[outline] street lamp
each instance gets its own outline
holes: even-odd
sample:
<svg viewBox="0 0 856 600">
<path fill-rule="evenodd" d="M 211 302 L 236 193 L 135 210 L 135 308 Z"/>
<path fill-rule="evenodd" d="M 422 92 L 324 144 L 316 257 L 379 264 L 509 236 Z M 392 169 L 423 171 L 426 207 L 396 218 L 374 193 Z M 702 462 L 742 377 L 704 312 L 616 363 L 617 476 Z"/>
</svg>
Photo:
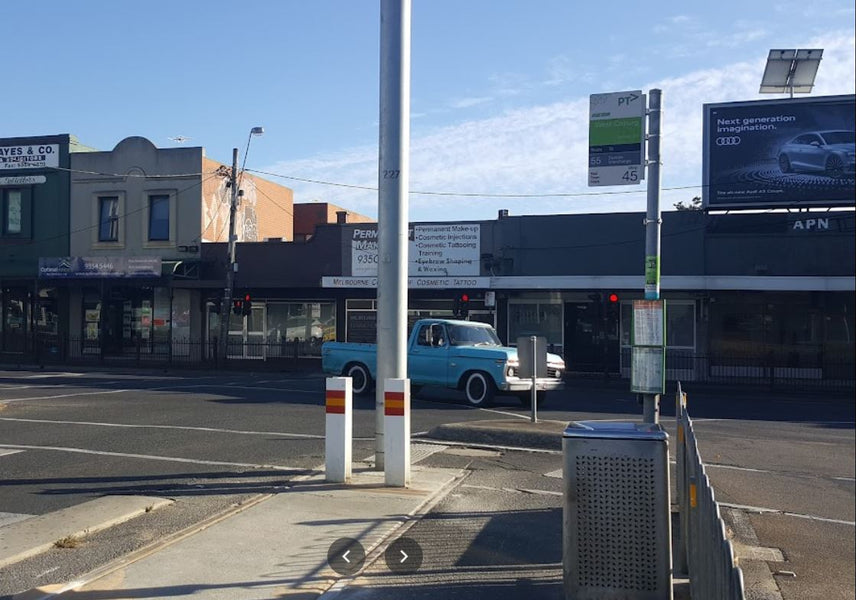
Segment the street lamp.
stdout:
<svg viewBox="0 0 856 600">
<path fill-rule="evenodd" d="M 235 226 L 235 219 L 239 194 L 237 162 L 238 162 L 238 148 L 233 148 L 232 167 L 229 184 L 231 188 L 231 194 L 229 218 L 229 234 L 227 248 L 227 265 L 226 282 L 221 310 L 220 344 L 219 353 L 224 362 L 227 356 L 228 336 L 235 272 L 239 269 L 235 259 L 235 247 L 236 243 Z M 250 130 L 241 170 L 242 177 L 252 137 L 264 134 L 264 127 L 256 126 Z"/>
</svg>

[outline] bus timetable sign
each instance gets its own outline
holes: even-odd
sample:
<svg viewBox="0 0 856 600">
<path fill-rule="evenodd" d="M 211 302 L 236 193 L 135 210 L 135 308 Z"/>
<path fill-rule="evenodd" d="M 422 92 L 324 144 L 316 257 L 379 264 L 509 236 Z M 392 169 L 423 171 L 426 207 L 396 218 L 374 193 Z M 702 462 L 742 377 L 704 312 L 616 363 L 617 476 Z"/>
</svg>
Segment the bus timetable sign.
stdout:
<svg viewBox="0 0 856 600">
<path fill-rule="evenodd" d="M 644 176 L 643 164 L 645 97 L 640 90 L 590 95 L 589 148 L 589 186 L 631 185 L 640 183 Z"/>
</svg>

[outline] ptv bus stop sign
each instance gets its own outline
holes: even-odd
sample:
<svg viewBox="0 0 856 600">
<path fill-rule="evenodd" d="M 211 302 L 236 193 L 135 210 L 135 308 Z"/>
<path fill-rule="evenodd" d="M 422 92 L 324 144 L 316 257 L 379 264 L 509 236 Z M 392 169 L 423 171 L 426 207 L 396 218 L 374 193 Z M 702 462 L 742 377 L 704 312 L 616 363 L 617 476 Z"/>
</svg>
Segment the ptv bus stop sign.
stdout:
<svg viewBox="0 0 856 600">
<path fill-rule="evenodd" d="M 644 122 L 646 99 L 640 90 L 590 95 L 589 148 L 589 186 L 631 185 L 640 183 L 644 176 L 643 158 L 644 154 Z"/>
</svg>

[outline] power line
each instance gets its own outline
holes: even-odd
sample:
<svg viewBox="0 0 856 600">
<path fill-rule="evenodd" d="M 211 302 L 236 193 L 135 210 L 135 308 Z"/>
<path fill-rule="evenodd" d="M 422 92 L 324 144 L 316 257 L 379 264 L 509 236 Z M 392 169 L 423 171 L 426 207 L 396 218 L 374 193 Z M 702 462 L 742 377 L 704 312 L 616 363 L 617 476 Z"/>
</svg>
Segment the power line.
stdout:
<svg viewBox="0 0 856 600">
<path fill-rule="evenodd" d="M 113 173 L 75 169 L 64 167 L 55 166 L 53 167 L 42 167 L 45 169 L 73 173 L 92 175 L 96 175 L 106 177 L 124 178 L 157 179 L 184 178 L 201 176 L 209 174 L 205 172 L 181 173 L 157 175 L 129 173 Z"/>
<path fill-rule="evenodd" d="M 632 189 L 634 190 L 587 192 L 526 193 L 510 193 L 506 194 L 469 192 L 439 191 L 410 190 L 409 194 L 436 196 L 467 197 L 494 198 L 538 198 L 602 196 L 646 193 L 644 189 Z M 305 183 L 370 191 L 378 191 L 377 187 L 343 183 L 285 175 L 266 171 L 251 169 L 245 170 L 267 176 Z M 662 188 L 663 191 L 672 191 L 703 188 L 703 184 L 698 185 L 680 186 Z"/>
</svg>

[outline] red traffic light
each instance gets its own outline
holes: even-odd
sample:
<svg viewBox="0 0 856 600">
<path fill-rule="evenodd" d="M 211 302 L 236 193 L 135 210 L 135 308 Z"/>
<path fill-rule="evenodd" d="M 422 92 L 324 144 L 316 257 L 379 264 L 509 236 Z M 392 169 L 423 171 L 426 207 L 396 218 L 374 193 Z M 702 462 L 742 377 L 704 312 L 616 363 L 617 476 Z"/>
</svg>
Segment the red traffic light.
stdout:
<svg viewBox="0 0 856 600">
<path fill-rule="evenodd" d="M 460 298 L 461 301 L 463 302 L 467 302 L 469 301 L 469 297 L 468 294 L 462 294 Z"/>
<path fill-rule="evenodd" d="M 245 293 L 244 300 L 246 302 L 251 302 L 251 296 L 248 292 L 246 295 Z"/>
<path fill-rule="evenodd" d="M 619 297 L 616 293 L 612 293 L 608 296 L 609 302 L 614 303 L 618 302 L 619 301 Z"/>
</svg>

